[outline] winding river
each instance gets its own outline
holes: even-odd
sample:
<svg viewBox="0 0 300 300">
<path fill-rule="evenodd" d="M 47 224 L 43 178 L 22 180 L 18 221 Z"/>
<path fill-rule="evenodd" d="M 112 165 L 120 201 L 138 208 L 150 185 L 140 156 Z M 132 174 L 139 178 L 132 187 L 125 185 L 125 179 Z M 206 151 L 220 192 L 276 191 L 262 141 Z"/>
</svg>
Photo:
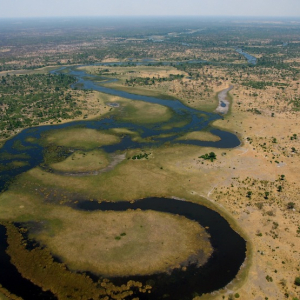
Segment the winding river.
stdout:
<svg viewBox="0 0 300 300">
<path fill-rule="evenodd" d="M 70 123 L 50 126 L 41 126 L 24 130 L 14 137 L 6 142 L 0 150 L 0 164 L 7 165 L 17 160 L 25 164 L 21 167 L 0 171 L 0 192 L 9 186 L 9 182 L 18 175 L 39 165 L 43 162 L 43 147 L 38 143 L 32 143 L 29 138 L 40 139 L 42 135 L 50 130 L 68 128 L 77 126 L 102 130 L 114 128 L 126 128 L 132 131 L 138 131 L 142 138 L 151 138 L 146 142 L 137 142 L 132 140 L 130 136 L 124 136 L 118 144 L 100 147 L 108 153 L 113 153 L 123 151 L 127 149 L 158 147 L 166 143 L 182 143 L 192 145 L 222 148 L 232 148 L 238 146 L 240 142 L 236 135 L 229 132 L 211 128 L 209 124 L 213 121 L 222 118 L 219 114 L 203 112 L 186 106 L 177 100 L 166 100 L 132 94 L 110 88 L 97 84 L 92 75 L 73 67 L 68 69 L 62 68 L 52 72 L 57 73 L 65 71 L 77 78 L 79 84 L 86 89 L 90 89 L 130 99 L 163 105 L 171 109 L 173 114 L 169 121 L 160 124 L 140 125 L 119 120 L 113 114 L 109 117 L 103 119 L 90 121 L 78 121 Z M 151 198 L 138 201 L 132 204 L 127 202 L 110 203 L 81 202 L 73 209 L 96 210 L 107 210 L 124 211 L 129 208 L 133 209 L 152 210 L 179 214 L 196 221 L 206 228 L 211 236 L 211 242 L 214 249 L 213 255 L 205 265 L 199 268 L 191 264 L 186 271 L 174 270 L 171 275 L 161 274 L 131 278 L 130 279 L 153 283 L 153 293 L 145 295 L 134 295 L 144 299 L 169 299 L 176 300 L 191 299 L 195 296 L 222 288 L 234 279 L 245 259 L 246 253 L 246 243 L 230 226 L 227 221 L 216 212 L 203 206 L 191 202 L 160 198 Z M 29 289 L 35 290 L 34 299 L 55 299 L 54 295 L 49 292 L 44 292 L 28 280 L 22 277 L 9 261 L 9 256 L 5 253 L 6 246 L 5 227 L 0 226 L 0 284 L 15 294 L 25 299 L 31 299 L 25 291 Z M 209 142 L 194 140 L 177 141 L 178 137 L 188 132 L 204 130 L 210 130 L 214 134 L 220 137 L 220 142 Z M 165 125 L 172 124 L 181 120 L 188 120 L 187 124 L 181 127 L 171 127 L 167 130 L 162 129 Z M 129 278 L 111 278 L 115 284 L 123 284 Z M 12 274 L 9 281 L 5 280 L 5 274 Z M 171 134 L 166 137 L 161 134 Z M 10 282 L 14 282 L 13 287 Z"/>
</svg>

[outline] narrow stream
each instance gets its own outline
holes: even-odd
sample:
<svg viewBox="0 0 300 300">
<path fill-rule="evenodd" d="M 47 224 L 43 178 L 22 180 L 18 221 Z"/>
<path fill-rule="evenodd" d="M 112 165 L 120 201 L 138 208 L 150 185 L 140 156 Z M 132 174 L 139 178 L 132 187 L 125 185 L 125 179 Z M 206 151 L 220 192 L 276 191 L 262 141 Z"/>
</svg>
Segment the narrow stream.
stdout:
<svg viewBox="0 0 300 300">
<path fill-rule="evenodd" d="M 242 55 L 246 58 L 249 64 L 251 64 L 256 65 L 257 63 L 257 58 L 253 56 L 248 53 L 243 51 L 242 49 L 238 48 L 237 47 L 236 52 L 237 52 Z"/>
</svg>

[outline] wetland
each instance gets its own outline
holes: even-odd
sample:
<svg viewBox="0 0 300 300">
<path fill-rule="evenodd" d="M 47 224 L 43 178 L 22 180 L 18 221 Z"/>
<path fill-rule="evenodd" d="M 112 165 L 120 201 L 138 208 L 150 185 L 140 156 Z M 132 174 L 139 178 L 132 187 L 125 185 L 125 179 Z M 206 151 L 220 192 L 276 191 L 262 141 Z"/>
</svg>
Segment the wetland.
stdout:
<svg viewBox="0 0 300 300">
<path fill-rule="evenodd" d="M 9 220 L 16 219 L 27 234 L 23 238 L 25 243 L 32 241 L 38 245 L 27 254 L 30 261 L 33 257 L 32 250 L 37 255 L 44 247 L 72 272 L 84 271 L 101 280 L 107 278 L 115 285 L 119 286 L 133 280 L 151 288 L 147 293 L 135 292 L 131 290 L 132 295 L 141 299 L 158 299 L 163 298 L 178 299 L 191 298 L 223 287 L 234 279 L 245 259 L 246 251 L 246 243 L 217 212 L 194 203 L 163 198 L 149 198 L 135 202 L 133 205 L 120 195 L 124 192 L 124 183 L 113 183 L 119 175 L 113 174 L 123 167 L 127 175 L 121 180 L 126 182 L 130 180 L 128 175 L 142 172 L 128 171 L 128 166 L 133 166 L 127 153 L 141 152 L 137 157 L 142 168 L 143 161 L 155 160 L 153 153 L 161 147 L 172 144 L 177 148 L 181 144 L 229 148 L 239 146 L 239 140 L 234 134 L 216 129 L 210 129 L 210 123 L 221 117 L 212 113 L 202 112 L 184 105 L 177 100 L 170 100 L 138 95 L 116 90 L 97 84 L 88 77 L 86 73 L 73 67 L 67 72 L 76 78 L 83 88 L 94 89 L 102 93 L 117 96 L 117 105 L 112 105 L 115 111 L 108 117 L 97 120 L 83 121 L 26 129 L 5 143 L 0 153 L 9 153 L 8 157 L 2 156 L 1 162 L 4 166 L 14 162 L 16 158 L 23 163 L 9 171 L 2 169 L 2 189 L 8 189 L 1 196 L 0 200 L 5 213 L 5 203 L 12 205 L 9 199 L 14 198 L 20 211 L 6 214 L 5 219 Z M 19 270 L 28 275 L 18 257 L 23 250 L 21 245 L 8 248 Z M 106 199 L 112 186 L 116 187 L 116 193 L 112 200 L 120 204 L 115 207 L 103 201 L 104 209 L 100 202 Z M 235 254 L 229 258 L 225 253 L 225 246 L 231 239 L 234 250 L 226 253 Z M 51 298 L 53 294 L 41 293 L 41 299 Z M 20 288 L 20 292 L 12 291 L 17 295 L 27 299 Z M 126 199 L 135 200 L 134 195 L 127 194 Z M 38 281 L 34 275 L 31 279 L 34 283 Z M 142 173 L 147 182 L 147 171 Z M 230 271 L 224 264 L 230 262 Z M 217 274 L 213 284 L 208 284 Z M 16 276 L 16 280 L 23 280 L 21 276 Z M 154 195 L 160 195 L 159 188 Z M 135 197 L 142 195 L 139 190 Z M 156 172 L 161 172 L 162 168 L 157 168 Z M 9 290 L 3 281 L 2 286 Z M 148 182 L 151 188 L 153 193 L 154 187 Z M 40 216 L 34 221 L 36 213 Z M 53 287 L 49 289 L 56 295 Z M 150 195 L 145 189 L 144 195 Z M 221 271 L 227 269 L 223 276 Z M 184 281 L 185 289 L 181 288 Z M 203 135 L 203 129 L 208 131 Z"/>
</svg>

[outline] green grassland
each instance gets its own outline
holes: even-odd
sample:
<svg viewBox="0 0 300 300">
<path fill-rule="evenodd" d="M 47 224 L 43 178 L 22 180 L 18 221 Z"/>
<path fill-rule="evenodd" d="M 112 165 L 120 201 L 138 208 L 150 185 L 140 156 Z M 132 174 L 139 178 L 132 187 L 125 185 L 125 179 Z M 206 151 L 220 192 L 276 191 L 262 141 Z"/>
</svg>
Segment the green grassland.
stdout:
<svg viewBox="0 0 300 300">
<path fill-rule="evenodd" d="M 77 151 L 64 160 L 60 162 L 51 164 L 50 167 L 55 170 L 63 172 L 87 172 L 99 170 L 105 167 L 109 164 L 109 160 L 107 156 L 103 151 L 97 150 L 87 152 L 85 151 Z"/>
</svg>

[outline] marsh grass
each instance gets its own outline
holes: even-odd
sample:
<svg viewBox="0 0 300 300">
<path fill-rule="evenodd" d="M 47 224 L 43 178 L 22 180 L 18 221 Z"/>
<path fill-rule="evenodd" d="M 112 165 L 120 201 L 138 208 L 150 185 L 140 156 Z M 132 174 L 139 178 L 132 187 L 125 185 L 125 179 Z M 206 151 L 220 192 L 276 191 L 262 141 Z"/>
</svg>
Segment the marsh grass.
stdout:
<svg viewBox="0 0 300 300">
<path fill-rule="evenodd" d="M 135 101 L 130 100 L 126 101 L 121 101 L 123 108 L 117 115 L 119 119 L 132 122 L 133 123 L 153 123 L 166 122 L 171 118 L 172 114 L 171 109 L 168 108 L 162 105 L 157 104 L 153 104 L 141 101 Z"/>
<path fill-rule="evenodd" d="M 26 249 L 26 241 L 23 236 L 24 229 L 20 229 L 9 223 L 4 223 L 7 229 L 8 241 L 9 246 L 7 250 L 11 258 L 12 262 L 23 276 L 30 279 L 33 283 L 40 286 L 45 290 L 49 290 L 53 293 L 60 299 L 67 299 L 71 297 L 74 299 L 106 299 L 113 294 L 114 299 L 123 299 L 133 294 L 132 289 L 142 288 L 144 292 L 152 288 L 149 286 L 143 286 L 140 282 L 128 281 L 127 285 L 117 286 L 113 285 L 108 279 L 102 279 L 95 283 L 90 277 L 83 273 L 70 272 L 67 268 L 65 264 L 59 263 L 54 261 L 52 256 L 48 249 L 41 247 L 37 247 L 30 250 Z"/>
<path fill-rule="evenodd" d="M 80 128 L 67 128 L 69 129 L 54 130 L 47 133 L 45 137 L 45 142 L 54 144 L 60 146 L 75 148 L 87 150 L 96 148 L 104 145 L 108 145 L 117 143 L 121 140 L 117 136 L 107 133 L 107 131 L 99 131 L 94 129 Z"/>
<path fill-rule="evenodd" d="M 56 163 L 49 165 L 52 169 L 64 172 L 87 172 L 92 171 L 99 170 L 105 167 L 109 164 L 109 160 L 107 156 L 104 151 L 98 150 L 88 151 L 84 151 L 80 150 L 82 151 L 77 151 L 72 154 L 61 162 Z"/>
<path fill-rule="evenodd" d="M 23 299 L 17 296 L 12 294 L 1 285 L 0 286 L 0 299 L 3 300 L 21 300 Z"/>
<path fill-rule="evenodd" d="M 10 163 L 2 164 L 0 164 L 0 171 L 4 171 L 18 168 L 23 167 L 29 164 L 27 163 L 29 162 L 24 161 L 20 161 L 16 160 Z"/>
</svg>

